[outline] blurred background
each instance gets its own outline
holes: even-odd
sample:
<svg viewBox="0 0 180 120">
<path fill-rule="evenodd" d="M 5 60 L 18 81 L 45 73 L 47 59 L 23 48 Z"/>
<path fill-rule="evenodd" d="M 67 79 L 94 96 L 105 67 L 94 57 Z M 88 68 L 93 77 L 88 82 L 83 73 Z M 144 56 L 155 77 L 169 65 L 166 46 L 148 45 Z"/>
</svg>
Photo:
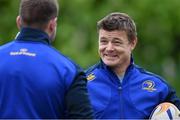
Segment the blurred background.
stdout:
<svg viewBox="0 0 180 120">
<path fill-rule="evenodd" d="M 150 71 L 160 75 L 164 77 L 176 90 L 179 97 L 180 97 L 180 44 L 180 0 L 59 0 L 60 6 L 60 11 L 58 21 L 57 37 L 53 45 L 64 54 L 69 57 L 85 69 L 90 66 L 94 64 L 99 60 L 98 51 L 98 36 L 96 26 L 96 22 L 111 12 L 115 12 L 117 11 L 124 12 L 130 15 L 134 20 L 136 22 L 138 35 L 138 44 L 133 54 L 135 61 L 135 63 L 145 68 Z M 19 1 L 15 0 L 0 0 L 0 46 L 12 40 L 15 36 L 18 31 L 15 20 L 18 13 Z"/>
</svg>

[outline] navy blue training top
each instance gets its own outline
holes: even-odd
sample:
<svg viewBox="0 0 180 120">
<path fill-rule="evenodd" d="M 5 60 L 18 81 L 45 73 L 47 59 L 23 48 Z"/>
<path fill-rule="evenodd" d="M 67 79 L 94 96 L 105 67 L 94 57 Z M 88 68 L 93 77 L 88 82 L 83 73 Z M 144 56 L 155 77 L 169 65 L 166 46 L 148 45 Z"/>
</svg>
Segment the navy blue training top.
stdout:
<svg viewBox="0 0 180 120">
<path fill-rule="evenodd" d="M 88 89 L 90 97 L 91 102 L 93 106 L 94 111 L 94 115 L 96 119 L 149 119 L 151 113 L 156 106 L 163 102 L 168 102 L 172 103 L 177 106 L 178 109 L 180 109 L 180 101 L 176 94 L 175 90 L 167 83 L 164 79 L 157 75 L 147 71 L 133 63 L 133 59 L 131 59 L 131 63 L 127 69 L 123 79 L 121 83 L 117 75 L 113 72 L 111 68 L 104 64 L 102 61 L 89 68 L 86 72 L 88 81 Z"/>
<path fill-rule="evenodd" d="M 80 68 L 70 60 L 66 57 L 53 48 L 50 44 L 48 35 L 44 32 L 40 30 L 29 28 L 23 28 L 20 33 L 15 40 L 0 47 L 0 118 L 37 118 L 92 118 L 92 111 L 87 94 L 86 83 L 87 82 L 84 74 Z"/>
</svg>

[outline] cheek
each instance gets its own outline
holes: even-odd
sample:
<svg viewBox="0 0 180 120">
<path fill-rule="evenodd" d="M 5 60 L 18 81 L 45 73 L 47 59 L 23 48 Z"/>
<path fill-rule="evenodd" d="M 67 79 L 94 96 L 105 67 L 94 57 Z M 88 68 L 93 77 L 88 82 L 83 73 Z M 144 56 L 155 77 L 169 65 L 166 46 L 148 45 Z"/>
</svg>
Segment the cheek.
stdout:
<svg viewBox="0 0 180 120">
<path fill-rule="evenodd" d="M 131 53 L 131 47 L 129 46 L 124 46 L 120 48 L 122 49 L 121 50 L 127 53 Z"/>
<path fill-rule="evenodd" d="M 103 54 L 105 50 L 104 47 L 99 47 L 98 52 L 100 57 L 103 57 Z"/>
<path fill-rule="evenodd" d="M 100 51 L 98 52 L 101 52 L 105 50 L 105 47 L 103 46 L 99 46 L 98 50 Z"/>
<path fill-rule="evenodd" d="M 122 46 L 121 47 L 117 47 L 115 48 L 116 50 L 117 51 L 121 53 L 123 53 L 127 52 L 127 48 L 126 48 Z"/>
<path fill-rule="evenodd" d="M 101 56 L 102 52 L 102 49 L 100 47 L 98 50 L 99 55 Z"/>
</svg>

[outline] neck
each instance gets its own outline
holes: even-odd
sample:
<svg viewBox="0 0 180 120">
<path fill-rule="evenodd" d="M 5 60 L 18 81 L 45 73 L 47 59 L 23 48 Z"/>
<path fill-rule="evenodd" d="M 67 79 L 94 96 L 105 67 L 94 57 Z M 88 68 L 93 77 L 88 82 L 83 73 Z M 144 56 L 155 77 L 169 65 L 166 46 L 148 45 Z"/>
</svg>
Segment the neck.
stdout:
<svg viewBox="0 0 180 120">
<path fill-rule="evenodd" d="M 117 66 L 113 67 L 112 68 L 112 69 L 116 74 L 122 76 L 120 75 L 124 75 L 124 73 L 125 73 L 127 69 L 130 64 L 130 60 L 127 60 L 127 62 Z"/>
<path fill-rule="evenodd" d="M 122 67 L 120 67 L 112 68 L 112 69 L 116 74 L 120 76 L 123 75 L 125 74 L 123 73 L 125 73 L 128 66 L 124 67 L 126 66 Z"/>
</svg>

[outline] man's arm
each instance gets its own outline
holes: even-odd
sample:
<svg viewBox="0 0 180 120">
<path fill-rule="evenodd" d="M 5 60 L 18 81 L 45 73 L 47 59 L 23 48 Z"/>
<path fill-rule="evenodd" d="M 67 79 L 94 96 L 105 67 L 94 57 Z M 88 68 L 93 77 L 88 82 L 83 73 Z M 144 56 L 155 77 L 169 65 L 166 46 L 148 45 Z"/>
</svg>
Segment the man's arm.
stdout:
<svg viewBox="0 0 180 120">
<path fill-rule="evenodd" d="M 165 101 L 168 102 L 173 103 L 180 111 L 180 99 L 177 97 L 176 92 L 169 84 L 168 88 L 169 86 L 169 92 L 168 96 L 167 96 Z"/>
<path fill-rule="evenodd" d="M 88 119 L 92 119 L 93 117 L 93 111 L 88 97 L 88 93 L 86 85 L 87 85 L 87 80 L 83 71 L 79 71 L 75 78 L 75 79 L 69 89 L 67 93 L 65 98 L 67 111 L 68 111 L 68 118 L 85 119 L 85 118 Z"/>
</svg>

